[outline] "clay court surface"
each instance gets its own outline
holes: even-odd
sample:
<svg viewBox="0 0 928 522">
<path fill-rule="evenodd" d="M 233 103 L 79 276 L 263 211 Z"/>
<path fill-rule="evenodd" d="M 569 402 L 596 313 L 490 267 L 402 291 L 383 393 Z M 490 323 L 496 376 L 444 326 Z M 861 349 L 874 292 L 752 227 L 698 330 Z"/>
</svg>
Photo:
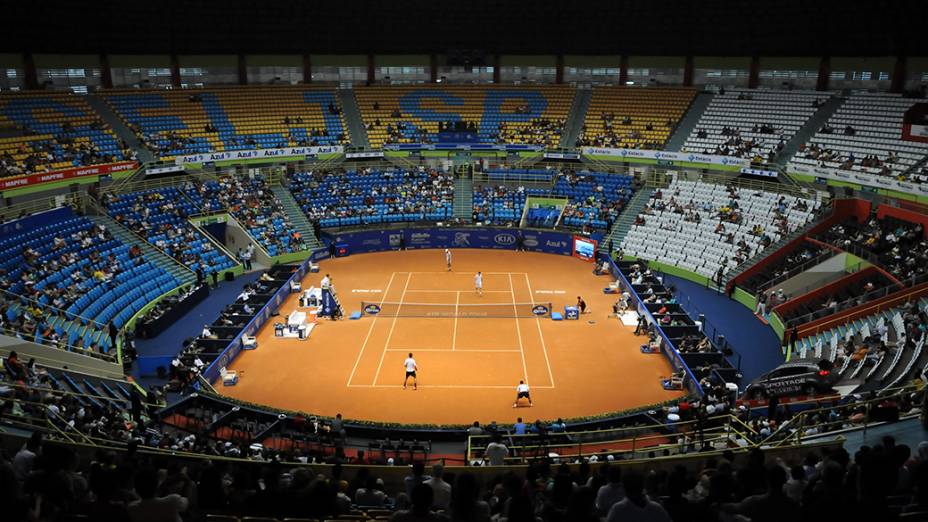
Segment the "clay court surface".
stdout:
<svg viewBox="0 0 928 522">
<path fill-rule="evenodd" d="M 468 424 L 475 420 L 511 423 L 520 415 L 526 420 L 583 417 L 651 404 L 682 395 L 661 389 L 659 378 L 670 374 L 670 366 L 662 356 L 640 354 L 639 347 L 645 338 L 633 336 L 633 329 L 608 316 L 616 296 L 602 293 L 612 278 L 592 275 L 592 264 L 568 257 L 524 252 L 454 249 L 453 272 L 446 272 L 443 250 L 423 250 L 355 255 L 321 262 L 321 272 L 304 278 L 303 287 L 318 286 L 322 276 L 329 272 L 347 316 L 361 309 L 361 302 L 403 303 L 401 310 L 416 311 L 415 304 L 444 304 L 465 311 L 470 304 L 552 303 L 556 311 L 584 296 L 590 312 L 577 321 L 553 321 L 547 318 L 402 317 L 366 316 L 356 321 L 320 321 L 308 340 L 275 338 L 273 325 L 298 306 L 297 294 L 291 295 L 280 309 L 280 318 L 268 322 L 258 335 L 258 350 L 243 352 L 230 366 L 241 375 L 237 387 L 220 387 L 220 392 L 242 400 L 327 416 L 340 412 L 349 419 L 426 424 Z M 419 390 L 402 389 L 405 358 L 412 351 L 419 367 Z M 523 401 L 518 409 L 512 409 L 516 386 L 521 378 L 530 385 L 534 408 Z M 484 296 L 476 295 L 473 276 L 478 270 L 484 273 Z"/>
</svg>

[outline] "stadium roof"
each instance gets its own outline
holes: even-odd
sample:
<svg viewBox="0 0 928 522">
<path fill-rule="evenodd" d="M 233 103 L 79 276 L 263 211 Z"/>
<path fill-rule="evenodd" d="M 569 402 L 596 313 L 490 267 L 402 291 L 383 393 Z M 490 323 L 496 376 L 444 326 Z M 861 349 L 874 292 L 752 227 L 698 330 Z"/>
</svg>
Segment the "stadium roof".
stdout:
<svg viewBox="0 0 928 522">
<path fill-rule="evenodd" d="M 725 0 L 573 0 L 404 0 L 393 2 L 374 0 L 339 0 L 328 2 L 300 0 L 155 0 L 128 2 L 121 0 L 76 1 L 46 0 L 4 2 L 0 34 L 0 52 L 71 53 L 167 53 L 190 54 L 286 53 L 424 53 L 480 55 L 497 54 L 560 54 L 833 56 L 927 55 L 928 43 L 925 38 L 928 3 L 922 0 L 885 0 L 836 2 L 808 0 L 751 1 Z"/>
</svg>

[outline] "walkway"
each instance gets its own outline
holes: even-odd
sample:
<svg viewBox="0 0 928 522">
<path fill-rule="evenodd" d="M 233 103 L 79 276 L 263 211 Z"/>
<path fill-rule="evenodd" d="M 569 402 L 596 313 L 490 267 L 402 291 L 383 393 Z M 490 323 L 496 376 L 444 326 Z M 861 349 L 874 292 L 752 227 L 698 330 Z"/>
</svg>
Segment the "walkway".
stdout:
<svg viewBox="0 0 928 522">
<path fill-rule="evenodd" d="M 780 341 L 772 329 L 758 320 L 750 310 L 741 304 L 699 284 L 677 277 L 664 275 L 665 284 L 676 287 L 676 294 L 679 302 L 693 318 L 702 313 L 706 316 L 705 332 L 713 338 L 723 335 L 736 354 L 728 358 L 734 367 L 738 367 L 740 354 L 740 366 L 743 377 L 741 386 L 745 386 L 758 376 L 776 367 L 784 362 Z"/>
</svg>

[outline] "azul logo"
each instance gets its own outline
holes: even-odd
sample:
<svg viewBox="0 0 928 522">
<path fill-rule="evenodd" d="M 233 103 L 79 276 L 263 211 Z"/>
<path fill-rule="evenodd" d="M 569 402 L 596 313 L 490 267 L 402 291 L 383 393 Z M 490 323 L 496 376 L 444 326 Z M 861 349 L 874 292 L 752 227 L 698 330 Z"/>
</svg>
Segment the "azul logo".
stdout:
<svg viewBox="0 0 928 522">
<path fill-rule="evenodd" d="M 545 246 L 549 247 L 560 248 L 567 247 L 568 245 L 566 241 L 552 241 L 548 240 L 547 242 L 546 240 Z"/>
<path fill-rule="evenodd" d="M 546 315 L 547 315 L 549 311 L 548 307 L 541 305 L 537 305 L 532 308 L 532 313 L 539 316 Z"/>
<path fill-rule="evenodd" d="M 501 245 L 511 245 L 516 244 L 517 240 L 516 236 L 509 234 L 504 233 L 502 234 L 497 234 L 494 238 L 495 243 Z"/>
<path fill-rule="evenodd" d="M 430 240 L 431 236 L 429 233 L 412 233 L 411 236 L 411 243 L 426 243 Z"/>
<path fill-rule="evenodd" d="M 470 233 L 459 232 L 455 234 L 453 244 L 456 246 L 470 246 Z"/>
<path fill-rule="evenodd" d="M 381 309 L 380 305 L 374 304 L 369 304 L 364 308 L 364 312 L 365 314 L 374 315 L 380 313 Z"/>
<path fill-rule="evenodd" d="M 529 237 L 530 238 L 525 238 L 523 242 L 524 246 L 529 247 L 534 247 L 538 246 L 539 243 L 537 239 Z"/>
</svg>

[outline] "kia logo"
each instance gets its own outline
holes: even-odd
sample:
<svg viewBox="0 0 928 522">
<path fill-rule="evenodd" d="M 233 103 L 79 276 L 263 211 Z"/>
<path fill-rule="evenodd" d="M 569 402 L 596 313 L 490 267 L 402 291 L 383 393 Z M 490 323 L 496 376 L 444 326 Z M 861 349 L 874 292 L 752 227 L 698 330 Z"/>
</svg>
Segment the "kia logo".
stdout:
<svg viewBox="0 0 928 522">
<path fill-rule="evenodd" d="M 512 245 L 516 243 L 517 239 L 514 235 L 510 234 L 499 234 L 495 236 L 494 240 L 496 244 L 503 245 Z"/>
</svg>

